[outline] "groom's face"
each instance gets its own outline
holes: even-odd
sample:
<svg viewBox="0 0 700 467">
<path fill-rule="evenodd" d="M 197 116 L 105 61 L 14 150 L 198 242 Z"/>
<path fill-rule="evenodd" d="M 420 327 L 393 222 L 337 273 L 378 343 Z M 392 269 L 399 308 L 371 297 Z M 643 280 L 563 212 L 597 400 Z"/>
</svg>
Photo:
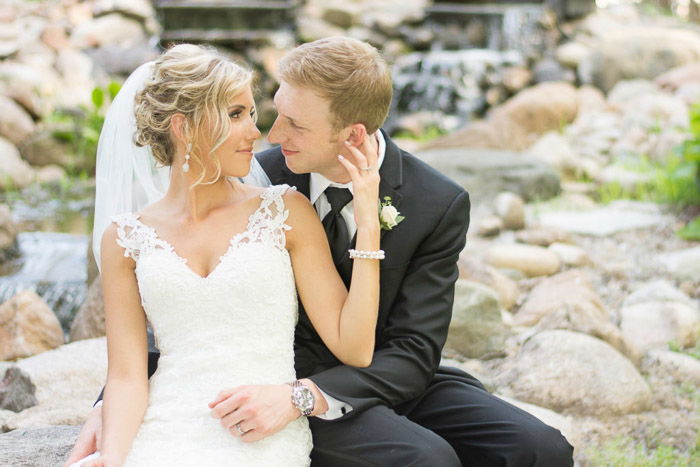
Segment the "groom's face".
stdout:
<svg viewBox="0 0 700 467">
<path fill-rule="evenodd" d="M 314 93 L 310 88 L 291 85 L 282 81 L 274 99 L 278 115 L 267 137 L 271 143 L 280 145 L 288 168 L 297 174 L 313 172 L 320 173 L 331 179 L 337 178 L 336 174 L 345 172 L 337 158 L 338 154 L 344 153 L 343 140 L 349 136 L 349 131 L 335 129 L 332 124 L 333 118 L 328 100 Z"/>
</svg>

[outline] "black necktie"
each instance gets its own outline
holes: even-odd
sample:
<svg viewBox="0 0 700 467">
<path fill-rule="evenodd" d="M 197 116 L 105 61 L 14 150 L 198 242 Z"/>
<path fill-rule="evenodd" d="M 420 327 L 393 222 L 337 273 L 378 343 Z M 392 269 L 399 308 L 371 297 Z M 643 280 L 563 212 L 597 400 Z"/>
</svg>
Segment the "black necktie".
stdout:
<svg viewBox="0 0 700 467">
<path fill-rule="evenodd" d="M 348 247 L 350 240 L 348 229 L 346 224 L 341 214 L 343 207 L 349 203 L 353 197 L 351 193 L 348 189 L 342 188 L 328 187 L 325 191 L 326 196 L 331 206 L 330 212 L 323 218 L 322 222 L 328 238 L 334 262 L 338 263 L 343 256 L 345 251 Z"/>
</svg>

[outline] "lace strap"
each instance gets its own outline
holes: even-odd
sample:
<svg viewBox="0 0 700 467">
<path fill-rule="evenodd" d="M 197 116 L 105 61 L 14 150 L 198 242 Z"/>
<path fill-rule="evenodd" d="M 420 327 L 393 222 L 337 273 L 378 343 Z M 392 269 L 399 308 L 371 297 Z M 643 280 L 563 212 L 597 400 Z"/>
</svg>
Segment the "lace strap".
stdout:
<svg viewBox="0 0 700 467">
<path fill-rule="evenodd" d="M 117 238 L 116 243 L 124 249 L 124 257 L 129 257 L 137 262 L 140 252 L 145 249 L 147 245 L 154 243 L 153 233 L 146 229 L 142 223 L 138 221 L 138 215 L 131 213 L 126 213 L 117 215 L 111 217 L 111 221 L 117 225 Z"/>
<path fill-rule="evenodd" d="M 285 249 L 286 241 L 285 231 L 290 230 L 293 228 L 285 223 L 289 215 L 289 211 L 285 207 L 283 196 L 288 190 L 295 190 L 295 188 L 285 184 L 281 185 L 275 185 L 268 187 L 262 192 L 260 196 L 262 200 L 260 206 L 251 216 L 249 220 L 248 230 L 252 235 L 252 237 L 260 241 L 268 240 L 281 249 Z"/>
</svg>

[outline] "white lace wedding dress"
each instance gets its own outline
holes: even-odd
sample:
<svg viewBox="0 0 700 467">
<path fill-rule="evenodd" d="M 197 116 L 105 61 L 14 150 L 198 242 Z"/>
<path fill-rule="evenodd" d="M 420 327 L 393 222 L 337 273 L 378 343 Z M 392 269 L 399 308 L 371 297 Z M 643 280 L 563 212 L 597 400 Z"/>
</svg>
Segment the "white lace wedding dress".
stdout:
<svg viewBox="0 0 700 467">
<path fill-rule="evenodd" d="M 149 403 L 141 426 L 126 461 L 125 466 L 300 466 L 310 464 L 311 436 L 306 418 L 302 417 L 291 423 L 281 432 L 257 442 L 246 444 L 225 430 L 211 415 L 207 404 L 223 389 L 248 384 L 279 384 L 295 380 L 293 346 L 294 330 L 297 318 L 297 298 L 290 258 L 285 248 L 286 212 L 282 196 L 289 186 L 270 186 L 261 193 L 261 205 L 250 217 L 247 229 L 231 238 L 229 248 L 213 271 L 206 278 L 194 273 L 173 248 L 133 214 L 125 214 L 112 218 L 118 227 L 118 243 L 136 263 L 136 275 L 144 309 L 153 329 L 160 355 L 157 372 L 150 378 Z"/>
</svg>

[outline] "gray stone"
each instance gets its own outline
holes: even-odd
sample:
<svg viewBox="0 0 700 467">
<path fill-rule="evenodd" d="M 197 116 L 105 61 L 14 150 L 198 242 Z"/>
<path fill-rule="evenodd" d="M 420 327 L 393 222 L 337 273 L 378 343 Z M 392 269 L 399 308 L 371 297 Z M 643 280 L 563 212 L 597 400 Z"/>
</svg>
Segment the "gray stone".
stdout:
<svg viewBox="0 0 700 467">
<path fill-rule="evenodd" d="M 484 237 L 488 237 L 497 236 L 501 231 L 504 227 L 503 222 L 500 218 L 495 216 L 491 216 L 480 220 L 477 224 L 477 229 L 478 235 Z"/>
<path fill-rule="evenodd" d="M 624 307 L 651 302 L 677 302 L 692 307 L 698 306 L 691 298 L 668 281 L 662 279 L 658 279 L 647 282 L 638 288 L 625 299 L 623 305 Z"/>
<path fill-rule="evenodd" d="M 573 148 L 567 137 L 558 132 L 553 131 L 545 134 L 525 152 L 532 156 L 554 168 L 561 174 L 570 178 L 580 178 L 584 175 L 593 175 L 587 169 L 590 167 L 583 163 L 583 159 Z"/>
<path fill-rule="evenodd" d="M 416 155 L 433 167 L 447 175 L 469 191 L 475 201 L 490 201 L 500 192 L 509 191 L 517 194 L 527 201 L 548 199 L 560 193 L 560 180 L 558 174 L 547 165 L 523 154 L 507 151 L 464 149 L 447 149 L 419 150 Z"/>
<path fill-rule="evenodd" d="M 638 78 L 653 79 L 671 69 L 678 66 L 695 62 L 700 60 L 700 36 L 693 30 L 643 26 L 621 27 L 610 32 L 593 48 L 592 53 L 581 61 L 578 69 L 581 82 L 594 85 L 606 92 L 610 91 L 617 82 L 625 79 Z"/>
<path fill-rule="evenodd" d="M 564 243 L 555 242 L 548 247 L 550 251 L 553 251 L 559 257 L 563 264 L 570 266 L 583 266 L 589 263 L 590 259 L 585 250 L 577 246 Z"/>
<path fill-rule="evenodd" d="M 117 13 L 111 13 L 84 22 L 80 24 L 72 31 L 71 38 L 71 43 L 76 47 L 81 49 L 111 44 L 126 46 L 131 46 L 138 43 L 147 42 L 147 37 L 143 26 L 139 21 L 129 18 Z"/>
<path fill-rule="evenodd" d="M 492 267 L 465 251 L 460 257 L 458 264 L 461 279 L 465 279 L 483 284 L 497 292 L 499 297 L 501 306 L 508 310 L 514 306 L 520 293 L 517 283 L 513 280 L 496 269 Z"/>
<path fill-rule="evenodd" d="M 535 228 L 530 228 L 516 232 L 516 239 L 520 242 L 527 244 L 547 247 L 552 244 L 557 242 L 561 242 L 565 243 L 570 241 L 570 234 L 558 229 L 551 228 L 533 227 Z"/>
<path fill-rule="evenodd" d="M 497 268 L 512 269 L 519 271 L 530 277 L 554 274 L 560 270 L 561 263 L 557 255 L 544 248 L 538 246 L 515 244 L 497 244 L 488 249 L 486 253 L 486 261 L 493 266 Z"/>
<path fill-rule="evenodd" d="M 654 374 L 664 379 L 670 378 L 677 383 L 681 384 L 685 382 L 689 382 L 697 387 L 700 387 L 700 360 L 691 356 L 676 352 L 665 350 L 652 350 L 647 354 L 642 367 L 645 372 Z"/>
<path fill-rule="evenodd" d="M 458 280 L 455 289 L 455 297 L 452 316 L 446 345 L 450 348 L 459 352 L 466 357 L 475 358 L 482 358 L 503 355 L 507 330 L 501 318 L 501 308 L 498 296 L 495 291 L 481 284 L 464 280 Z"/>
<path fill-rule="evenodd" d="M 507 90 L 512 93 L 520 91 L 530 83 L 533 77 L 532 73 L 528 68 L 521 66 L 511 66 L 503 69 L 502 83 Z"/>
<path fill-rule="evenodd" d="M 700 311 L 696 308 L 677 302 L 660 301 L 656 302 L 651 301 L 623 307 L 620 312 L 620 327 L 626 339 L 642 352 L 654 349 L 666 349 L 671 341 L 683 347 L 693 346 L 697 341 L 700 334 Z"/>
<path fill-rule="evenodd" d="M 588 335 L 562 330 L 540 332 L 525 343 L 512 363 L 512 367 L 501 377 L 509 386 L 514 396 L 521 400 L 561 412 L 595 416 L 628 414 L 647 410 L 651 401 L 651 391 L 632 363 L 607 343 Z"/>
<path fill-rule="evenodd" d="M 70 164 L 71 160 L 70 154 L 71 150 L 67 143 L 58 140 L 53 136 L 51 131 L 47 129 L 38 131 L 27 138 L 19 148 L 20 153 L 23 159 L 33 166 L 39 167 L 54 164 L 61 166 L 66 166 Z"/>
<path fill-rule="evenodd" d="M 32 382 L 29 376 L 16 367 L 12 367 L 6 370 L 3 379 L 0 383 L 0 409 L 16 412 L 20 412 L 37 404 L 37 400 L 35 396 L 36 387 Z"/>
<path fill-rule="evenodd" d="M 564 65 L 571 68 L 576 69 L 581 61 L 582 61 L 591 53 L 591 49 L 587 46 L 579 42 L 568 42 L 557 47 L 555 54 L 557 60 Z"/>
<path fill-rule="evenodd" d="M 537 83 L 548 82 L 568 82 L 573 83 L 576 79 L 575 73 L 570 69 L 563 66 L 556 60 L 552 58 L 544 58 L 536 63 L 533 70 L 534 79 Z"/>
<path fill-rule="evenodd" d="M 700 61 L 697 62 L 689 64 L 672 69 L 661 75 L 656 78 L 655 81 L 658 85 L 669 90 L 674 91 L 688 84 L 700 83 Z"/>
<path fill-rule="evenodd" d="M 511 230 L 517 230 L 522 229 L 525 225 L 525 220 L 524 203 L 521 197 L 513 193 L 507 192 L 503 192 L 497 196 L 494 202 L 496 213 L 502 220 L 505 228 Z"/>
<path fill-rule="evenodd" d="M 662 254 L 658 256 L 659 260 L 674 277 L 678 280 L 695 282 L 700 288 L 700 246 L 688 248 Z"/>
<path fill-rule="evenodd" d="M 640 203 L 624 201 L 612 202 L 607 206 L 582 212 L 556 211 L 544 212 L 539 215 L 539 222 L 544 226 L 557 228 L 568 232 L 596 236 L 608 236 L 618 232 L 655 226 L 665 223 L 665 218 L 659 211 L 657 206 L 646 203 Z"/>
<path fill-rule="evenodd" d="M 0 435 L 0 465 L 16 467 L 55 467 L 61 465 L 66 461 L 80 430 L 79 426 L 51 426 L 47 427 L 16 430 Z"/>
<path fill-rule="evenodd" d="M 100 337 L 105 335 L 104 299 L 103 297 L 100 277 L 98 276 L 93 282 L 89 288 L 86 300 L 78 311 L 71 325 L 70 336 L 71 341 Z"/>
</svg>

